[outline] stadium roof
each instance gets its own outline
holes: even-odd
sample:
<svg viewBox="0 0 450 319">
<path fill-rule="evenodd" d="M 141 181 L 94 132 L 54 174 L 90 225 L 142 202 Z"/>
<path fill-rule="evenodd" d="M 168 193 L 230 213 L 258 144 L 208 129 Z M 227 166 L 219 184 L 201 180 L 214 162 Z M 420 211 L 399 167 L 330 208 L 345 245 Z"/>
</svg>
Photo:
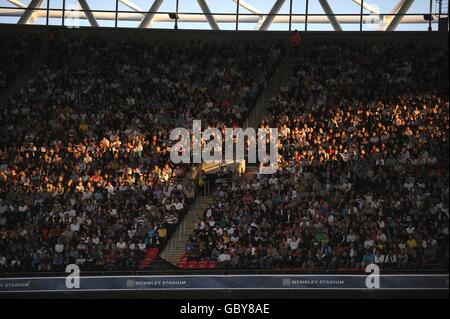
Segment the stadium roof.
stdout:
<svg viewBox="0 0 450 319">
<path fill-rule="evenodd" d="M 448 0 L 295 0 L 0 0 L 0 23 L 35 24 L 50 25 L 110 27 L 163 28 L 174 28 L 175 24 L 181 29 L 244 30 L 294 30 L 375 31 L 416 30 L 426 31 L 430 26 L 432 30 L 437 30 L 438 18 L 443 15 L 448 16 Z M 432 17 L 432 21 L 427 21 L 427 17 Z"/>
</svg>

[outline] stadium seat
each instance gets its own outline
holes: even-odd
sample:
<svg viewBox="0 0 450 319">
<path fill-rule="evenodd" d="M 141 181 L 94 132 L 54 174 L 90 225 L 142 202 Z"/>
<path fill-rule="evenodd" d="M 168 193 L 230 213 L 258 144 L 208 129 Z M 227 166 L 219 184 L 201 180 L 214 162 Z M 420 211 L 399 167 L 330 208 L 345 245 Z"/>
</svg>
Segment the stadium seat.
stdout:
<svg viewBox="0 0 450 319">
<path fill-rule="evenodd" d="M 156 259 L 154 258 L 156 258 L 158 254 L 156 253 L 151 253 L 147 254 L 146 258 Z"/>
<path fill-rule="evenodd" d="M 186 269 L 187 267 L 187 262 L 179 262 L 177 265 L 178 268 L 182 269 Z"/>
<path fill-rule="evenodd" d="M 208 268 L 211 269 L 216 269 L 217 267 L 217 262 L 211 261 L 210 263 L 209 261 Z"/>
<path fill-rule="evenodd" d="M 149 265 L 146 265 L 143 263 L 141 263 L 138 267 L 139 270 L 143 270 Z"/>
<path fill-rule="evenodd" d="M 187 269 L 197 269 L 198 267 L 198 262 L 196 261 L 191 261 L 187 263 Z"/>
</svg>

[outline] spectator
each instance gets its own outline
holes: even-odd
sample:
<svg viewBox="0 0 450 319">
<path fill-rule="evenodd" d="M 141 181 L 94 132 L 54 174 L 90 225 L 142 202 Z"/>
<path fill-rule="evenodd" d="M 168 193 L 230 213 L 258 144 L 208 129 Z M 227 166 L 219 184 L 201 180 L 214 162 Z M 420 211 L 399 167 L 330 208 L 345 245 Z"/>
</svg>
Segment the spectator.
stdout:
<svg viewBox="0 0 450 319">
<path fill-rule="evenodd" d="M 291 44 L 291 56 L 296 57 L 298 56 L 300 44 L 301 42 L 301 36 L 297 29 L 295 30 L 291 36 L 291 40 L 290 38 Z"/>
<path fill-rule="evenodd" d="M 425 47 L 396 44 L 396 50 L 392 50 L 394 44 L 366 44 L 354 45 L 344 44 L 319 44 L 312 50 L 307 50 L 296 64 L 291 78 L 271 100 L 272 105 L 261 123 L 261 129 L 276 127 L 279 131 L 279 168 L 276 174 L 246 177 L 221 185 L 214 194 L 213 204 L 205 213 L 189 241 L 193 247 L 191 257 L 200 260 L 214 260 L 218 257 L 211 251 L 225 249 L 233 251 L 241 258 L 232 267 L 266 269 L 278 267 L 336 270 L 342 268 L 360 269 L 371 263 L 376 263 L 385 268 L 421 268 L 430 263 L 439 263 L 444 267 L 448 260 L 448 231 L 448 138 L 449 116 L 448 82 L 435 80 L 444 76 L 441 66 L 449 63 L 446 53 Z M 222 235 L 231 230 L 237 241 L 229 240 Z M 359 59 L 363 53 L 365 60 Z"/>
</svg>

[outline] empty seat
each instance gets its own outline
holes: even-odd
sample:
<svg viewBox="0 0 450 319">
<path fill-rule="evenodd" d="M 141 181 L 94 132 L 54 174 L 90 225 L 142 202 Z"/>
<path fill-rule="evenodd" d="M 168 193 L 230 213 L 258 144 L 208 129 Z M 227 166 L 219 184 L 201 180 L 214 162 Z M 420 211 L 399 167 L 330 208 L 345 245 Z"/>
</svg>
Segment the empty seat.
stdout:
<svg viewBox="0 0 450 319">
<path fill-rule="evenodd" d="M 179 262 L 178 264 L 177 262 L 177 267 L 181 269 L 186 269 L 187 267 L 187 262 Z"/>
<path fill-rule="evenodd" d="M 217 262 L 213 261 L 211 261 L 210 263 L 209 261 L 208 267 L 209 269 L 213 269 L 217 268 Z"/>
<path fill-rule="evenodd" d="M 145 269 L 148 265 L 147 265 L 143 263 L 141 263 L 138 267 L 139 270 L 141 270 Z"/>
<path fill-rule="evenodd" d="M 209 268 L 209 264 L 208 261 L 201 261 L 198 263 L 198 267 L 196 268 L 201 269 L 207 269 Z"/>
<path fill-rule="evenodd" d="M 197 261 L 191 261 L 187 263 L 187 269 L 197 269 L 198 265 Z"/>
</svg>

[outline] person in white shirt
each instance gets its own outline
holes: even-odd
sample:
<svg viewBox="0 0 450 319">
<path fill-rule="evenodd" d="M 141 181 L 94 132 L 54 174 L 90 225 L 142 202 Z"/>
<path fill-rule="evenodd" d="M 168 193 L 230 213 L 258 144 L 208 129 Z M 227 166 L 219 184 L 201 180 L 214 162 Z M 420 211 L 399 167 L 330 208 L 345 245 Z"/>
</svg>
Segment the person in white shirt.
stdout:
<svg viewBox="0 0 450 319">
<path fill-rule="evenodd" d="M 381 243 L 386 243 L 387 241 L 387 237 L 385 233 L 381 232 L 379 232 L 381 233 L 377 236 L 379 241 L 383 242 Z"/>
<path fill-rule="evenodd" d="M 140 240 L 138 244 L 138 246 L 139 250 L 144 251 L 146 250 L 146 244 L 141 241 L 143 240 Z"/>
<path fill-rule="evenodd" d="M 117 241 L 116 247 L 117 249 L 122 250 L 126 248 L 127 246 L 127 245 L 122 237 L 118 243 Z"/>
<path fill-rule="evenodd" d="M 415 229 L 415 226 L 414 228 L 411 224 L 410 226 L 406 228 L 407 235 L 408 233 L 409 235 L 414 233 Z"/>
<path fill-rule="evenodd" d="M 116 209 L 114 208 L 110 211 L 110 215 L 114 217 L 118 215 L 116 214 L 118 214 Z"/>
<path fill-rule="evenodd" d="M 92 243 L 96 245 L 98 245 L 100 243 L 100 239 L 96 234 L 96 236 L 92 238 Z"/>
<path fill-rule="evenodd" d="M 182 202 L 178 202 L 174 204 L 175 209 L 178 211 L 180 211 L 184 209 L 184 206 Z"/>
<path fill-rule="evenodd" d="M 291 241 L 289 245 L 289 246 L 291 250 L 295 250 L 299 247 L 300 243 L 300 239 L 298 236 L 296 239 Z"/>
<path fill-rule="evenodd" d="M 4 256 L 0 256 L 0 267 L 6 267 L 6 257 Z"/>
<path fill-rule="evenodd" d="M 356 239 L 356 237 L 352 231 L 351 233 L 346 236 L 346 243 L 351 243 L 355 241 Z"/>
<path fill-rule="evenodd" d="M 215 225 L 214 230 L 217 234 L 218 236 L 222 236 L 224 231 L 223 230 L 220 226 L 219 228 L 219 225 Z"/>
<path fill-rule="evenodd" d="M 15 258 L 11 260 L 10 265 L 13 268 L 17 267 L 18 269 L 21 265 L 21 261 L 17 258 L 17 255 Z"/>
<path fill-rule="evenodd" d="M 212 208 L 208 208 L 206 212 L 206 217 L 209 218 L 212 216 Z"/>
<path fill-rule="evenodd" d="M 231 261 L 231 257 L 227 251 L 223 251 L 218 257 L 218 262 L 223 265 L 226 265 Z"/>
<path fill-rule="evenodd" d="M 55 252 L 58 253 L 62 253 L 64 250 L 64 244 L 60 242 L 62 241 L 58 240 L 58 242 L 55 246 Z"/>
<path fill-rule="evenodd" d="M 70 229 L 75 232 L 78 232 L 80 229 L 80 225 L 74 221 L 73 221 L 70 226 Z"/>
<path fill-rule="evenodd" d="M 367 239 L 364 243 L 364 248 L 368 249 L 373 247 L 374 243 L 374 241 L 369 239 Z"/>
<path fill-rule="evenodd" d="M 65 212 L 67 215 L 67 216 L 71 217 L 75 217 L 76 215 L 76 211 L 73 209 L 71 209 Z"/>
</svg>

